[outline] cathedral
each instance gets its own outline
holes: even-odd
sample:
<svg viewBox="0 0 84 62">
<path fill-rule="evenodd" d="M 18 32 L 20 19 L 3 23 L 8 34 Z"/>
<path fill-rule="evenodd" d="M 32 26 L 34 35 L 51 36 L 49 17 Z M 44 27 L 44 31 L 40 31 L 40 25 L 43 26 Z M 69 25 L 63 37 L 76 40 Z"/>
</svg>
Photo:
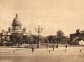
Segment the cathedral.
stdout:
<svg viewBox="0 0 84 62">
<path fill-rule="evenodd" d="M 17 14 L 16 13 L 15 19 L 14 17 L 12 24 L 10 25 L 12 26 L 8 28 L 8 31 L 1 30 L 3 31 L 0 33 L 1 43 L 1 45 L 13 44 L 20 43 L 22 39 L 22 36 L 28 36 L 30 34 L 26 33 L 26 28 L 22 28 L 22 24 Z"/>
</svg>

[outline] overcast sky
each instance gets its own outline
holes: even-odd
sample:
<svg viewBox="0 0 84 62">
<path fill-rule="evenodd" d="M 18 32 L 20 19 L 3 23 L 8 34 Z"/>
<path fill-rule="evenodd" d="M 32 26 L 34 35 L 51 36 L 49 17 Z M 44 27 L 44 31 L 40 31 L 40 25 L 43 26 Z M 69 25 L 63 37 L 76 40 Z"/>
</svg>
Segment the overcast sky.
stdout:
<svg viewBox="0 0 84 62">
<path fill-rule="evenodd" d="M 76 29 L 84 30 L 84 0 L 0 0 L 0 32 L 3 28 L 3 30 L 7 30 L 8 27 L 11 27 L 11 22 L 12 24 L 13 18 L 14 18 L 16 13 L 17 13 L 19 17 L 21 22 L 22 22 L 24 28 L 25 26 L 27 29 L 27 33 L 30 29 L 31 30 L 33 34 L 37 34 L 35 33 L 35 29 L 39 24 L 43 29 L 42 35 L 53 35 L 53 34 L 55 35 L 57 30 L 64 30 L 62 31 L 66 34 L 64 35 L 69 35 L 70 33 L 74 33 Z"/>
</svg>

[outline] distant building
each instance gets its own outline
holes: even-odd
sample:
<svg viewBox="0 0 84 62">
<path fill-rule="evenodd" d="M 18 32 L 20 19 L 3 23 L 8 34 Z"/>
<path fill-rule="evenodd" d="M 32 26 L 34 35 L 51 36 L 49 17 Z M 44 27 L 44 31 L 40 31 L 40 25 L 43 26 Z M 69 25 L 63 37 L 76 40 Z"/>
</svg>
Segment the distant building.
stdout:
<svg viewBox="0 0 84 62">
<path fill-rule="evenodd" d="M 76 31 L 76 33 L 70 34 L 70 44 L 79 44 L 80 39 L 81 40 L 84 40 L 84 31 L 80 31 L 78 28 Z"/>
</svg>

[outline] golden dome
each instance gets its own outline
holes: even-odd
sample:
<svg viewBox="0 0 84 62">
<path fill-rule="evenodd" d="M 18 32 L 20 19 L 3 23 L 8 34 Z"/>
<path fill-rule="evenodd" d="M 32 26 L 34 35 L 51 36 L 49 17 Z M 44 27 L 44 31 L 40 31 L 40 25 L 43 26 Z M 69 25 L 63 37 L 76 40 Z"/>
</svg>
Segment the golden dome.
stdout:
<svg viewBox="0 0 84 62">
<path fill-rule="evenodd" d="M 16 16 L 13 20 L 12 26 L 20 26 L 21 28 L 22 24 L 20 21 L 20 18 L 19 20 L 17 13 Z"/>
</svg>

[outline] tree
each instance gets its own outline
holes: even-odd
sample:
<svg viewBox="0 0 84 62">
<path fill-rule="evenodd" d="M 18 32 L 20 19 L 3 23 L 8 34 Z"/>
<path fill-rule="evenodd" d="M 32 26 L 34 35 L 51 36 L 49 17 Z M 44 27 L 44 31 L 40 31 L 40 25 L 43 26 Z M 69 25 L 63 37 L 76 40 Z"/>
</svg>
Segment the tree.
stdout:
<svg viewBox="0 0 84 62">
<path fill-rule="evenodd" d="M 16 40 L 18 45 L 18 47 L 23 43 L 22 38 L 22 34 L 18 34 L 17 32 L 16 36 Z"/>
<path fill-rule="evenodd" d="M 57 37 L 56 41 L 57 39 L 57 43 L 62 43 L 64 35 L 64 32 L 62 30 L 58 30 L 56 34 L 56 39 Z"/>
<path fill-rule="evenodd" d="M 64 36 L 63 39 L 63 43 L 66 44 L 70 44 L 70 40 L 69 36 Z"/>
<path fill-rule="evenodd" d="M 13 46 L 14 45 L 18 44 L 18 48 L 23 42 L 22 39 L 22 37 L 23 39 L 22 34 L 16 33 L 18 34 L 12 34 L 10 40 L 11 41 L 13 42 Z"/>
</svg>

